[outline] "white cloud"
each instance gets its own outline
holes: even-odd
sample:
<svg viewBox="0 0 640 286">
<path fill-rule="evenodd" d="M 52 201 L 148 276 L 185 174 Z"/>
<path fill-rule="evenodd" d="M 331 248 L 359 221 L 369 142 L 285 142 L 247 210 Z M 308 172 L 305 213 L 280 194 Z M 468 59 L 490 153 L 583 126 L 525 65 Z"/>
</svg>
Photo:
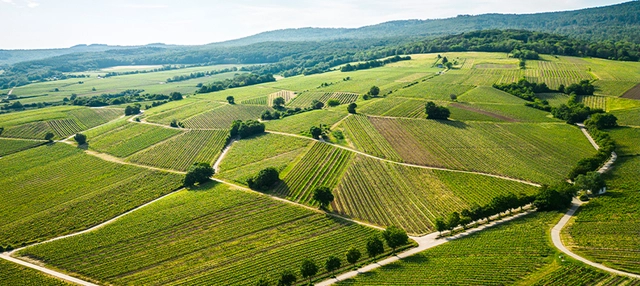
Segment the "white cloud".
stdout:
<svg viewBox="0 0 640 286">
<path fill-rule="evenodd" d="M 160 4 L 161 5 L 156 5 L 134 4 L 126 4 L 121 6 L 125 8 L 140 9 L 162 9 L 169 8 L 169 6 Z"/>
<path fill-rule="evenodd" d="M 12 0 L 2 0 L 2 2 L 9 4 L 15 5 L 14 1 Z"/>
<path fill-rule="evenodd" d="M 27 1 L 27 7 L 31 8 L 35 8 L 39 6 L 40 4 L 36 2 L 31 1 Z"/>
</svg>

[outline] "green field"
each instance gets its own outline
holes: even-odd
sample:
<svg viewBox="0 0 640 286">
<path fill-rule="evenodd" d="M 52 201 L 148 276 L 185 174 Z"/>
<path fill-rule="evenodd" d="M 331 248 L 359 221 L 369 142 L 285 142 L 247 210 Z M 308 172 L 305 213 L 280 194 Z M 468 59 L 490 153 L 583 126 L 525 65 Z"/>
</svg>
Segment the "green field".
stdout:
<svg viewBox="0 0 640 286">
<path fill-rule="evenodd" d="M 381 152 L 374 152 L 362 146 L 373 146 L 377 149 L 395 151 L 404 162 L 422 165 L 491 173 L 543 183 L 551 183 L 563 178 L 575 162 L 596 152 L 577 128 L 564 124 L 532 124 L 512 123 L 504 124 L 473 122 L 448 122 L 429 120 L 405 119 L 396 119 L 369 117 L 368 119 L 375 128 L 355 129 L 367 135 L 358 137 L 354 141 L 353 136 L 347 138 L 356 142 L 355 147 L 362 151 L 375 155 L 386 154 Z M 344 123 L 347 135 L 353 135 L 357 131 L 350 131 L 350 124 L 357 120 L 363 121 L 364 117 L 350 116 Z M 571 141 L 572 145 L 564 144 Z"/>
<path fill-rule="evenodd" d="M 225 171 L 243 167 L 243 166 L 271 158 L 305 147 L 311 143 L 310 140 L 288 136 L 273 134 L 264 134 L 235 142 L 220 165 L 221 170 Z"/>
<path fill-rule="evenodd" d="M 191 100 L 189 104 L 186 104 L 176 108 L 150 116 L 146 118 L 147 121 L 169 125 L 173 119 L 174 120 L 183 121 L 208 111 L 218 108 L 223 105 L 219 103 L 201 100 Z"/>
<path fill-rule="evenodd" d="M 2 198 L 0 212 L 3 219 L 0 225 L 0 245 L 11 245 L 16 247 L 26 243 L 31 243 L 78 231 L 107 220 L 117 215 L 178 188 L 181 183 L 181 176 L 112 163 L 84 154 L 81 150 L 62 143 L 56 143 L 35 148 L 8 156 L 0 159 L 0 168 L 4 171 L 0 181 Z"/>
<path fill-rule="evenodd" d="M 312 126 L 318 126 L 321 124 L 331 126 L 343 119 L 349 113 L 343 108 L 332 110 L 316 110 L 286 117 L 282 119 L 269 121 L 265 123 L 267 130 L 297 134 L 308 133 Z"/>
<path fill-rule="evenodd" d="M 623 276 L 619 276 L 605 272 L 577 263 L 566 262 L 553 271 L 539 278 L 535 279 L 535 283 L 531 285 L 542 286 L 548 286 L 579 285 L 640 285 L 640 280 L 637 280 Z"/>
<path fill-rule="evenodd" d="M 17 265 L 17 264 L 0 259 L 0 277 L 2 277 L 1 285 L 28 285 L 57 286 L 74 285 L 43 274 L 42 273 L 32 269 Z"/>
<path fill-rule="evenodd" d="M 374 271 L 361 274 L 354 278 L 338 284 L 341 285 L 496 285 L 502 285 L 511 284 L 534 272 L 539 268 L 551 262 L 555 253 L 547 238 L 548 232 L 558 217 L 558 213 L 536 213 L 517 220 L 494 227 L 425 251 Z"/>
<path fill-rule="evenodd" d="M 229 129 L 233 121 L 238 120 L 247 120 L 251 119 L 255 120 L 259 119 L 262 111 L 270 109 L 266 107 L 249 105 L 226 105 L 219 108 L 216 108 L 210 111 L 205 112 L 193 117 L 191 117 L 183 122 L 187 128 L 202 129 Z"/>
<path fill-rule="evenodd" d="M 618 118 L 618 124 L 621 125 L 635 126 L 638 127 L 640 126 L 640 108 L 636 108 L 632 109 L 617 110 L 610 112 L 613 114 Z"/>
<path fill-rule="evenodd" d="M 612 172 L 606 176 L 609 191 L 604 195 L 593 199 L 587 204 L 581 207 L 576 216 L 575 222 L 569 225 L 563 232 L 565 239 L 575 252 L 593 261 L 618 269 L 640 274 L 640 251 L 640 238 L 637 233 L 640 228 L 640 183 L 640 156 L 632 157 L 619 157 Z"/>
<path fill-rule="evenodd" d="M 141 151 L 127 158 L 128 161 L 150 166 L 181 171 L 186 171 L 194 162 L 205 162 L 211 164 L 215 161 L 228 140 L 228 131 L 222 130 L 191 130 L 171 138 L 163 142 Z"/>
<path fill-rule="evenodd" d="M 390 225 L 397 225 L 414 234 L 422 234 L 434 231 L 434 223 L 436 218 L 445 217 L 452 212 L 461 210 L 474 204 L 486 205 L 493 197 L 510 193 L 517 194 L 521 193 L 534 194 L 538 188 L 520 183 L 481 175 L 457 173 L 446 171 L 431 170 L 405 166 L 372 159 L 358 154 L 350 164 L 335 191 L 336 198 L 332 206 L 337 213 L 383 226 Z"/>
<path fill-rule="evenodd" d="M 317 100 L 321 102 L 326 105 L 329 100 L 338 100 L 341 104 L 345 104 L 355 102 L 358 98 L 358 94 L 337 92 L 332 93 L 328 92 L 323 93 L 319 92 L 306 92 L 296 96 L 290 103 L 286 104 L 291 107 L 298 107 L 303 108 L 310 107 L 313 101 Z"/>
<path fill-rule="evenodd" d="M 17 139 L 10 139 L 0 138 L 0 157 L 4 156 L 21 151 L 46 143 L 46 141 L 23 140 Z"/>
<path fill-rule="evenodd" d="M 617 154 L 621 156 L 632 155 L 640 155 L 640 128 L 622 127 L 618 127 L 607 131 L 616 143 L 616 150 Z"/>
<path fill-rule="evenodd" d="M 377 231 L 330 217 L 252 193 L 229 189 L 223 185 L 210 185 L 205 188 L 193 191 L 181 191 L 97 231 L 29 248 L 19 253 L 40 260 L 49 265 L 112 284 L 131 284 L 162 285 L 171 284 L 254 285 L 259 278 L 266 277 L 272 279 L 284 269 L 297 270 L 305 256 L 322 262 L 330 255 L 342 256 L 350 246 L 356 246 L 363 252 L 366 239 Z"/>
<path fill-rule="evenodd" d="M 89 148 L 102 152 L 111 154 L 118 157 L 126 157 L 178 134 L 182 132 L 178 129 L 166 128 L 145 124 L 129 123 L 121 127 L 100 135 L 86 139 L 89 143 Z"/>
</svg>

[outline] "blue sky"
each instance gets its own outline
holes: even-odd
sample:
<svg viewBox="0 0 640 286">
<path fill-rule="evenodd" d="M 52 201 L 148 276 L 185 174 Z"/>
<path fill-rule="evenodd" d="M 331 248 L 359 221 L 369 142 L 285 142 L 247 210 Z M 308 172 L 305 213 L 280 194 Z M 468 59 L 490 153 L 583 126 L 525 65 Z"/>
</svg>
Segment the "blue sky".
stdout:
<svg viewBox="0 0 640 286">
<path fill-rule="evenodd" d="M 157 1 L 137 0 L 128 1 L 120 0 L 93 0 L 89 1 L 73 0 L 0 0 L 0 25 L 3 36 L 0 42 L 0 49 L 20 49 L 69 47 L 78 44 L 138 45 L 152 43 L 182 44 L 193 45 L 222 41 L 252 35 L 260 32 L 278 29 L 308 27 L 358 27 L 392 20 L 444 18 L 464 14 L 503 13 L 530 13 L 576 9 L 614 4 L 624 2 L 619 0 L 545 0 L 529 1 L 495 0 L 468 1 L 458 0 L 396 0 L 392 1 L 372 0 L 324 0 L 320 1 L 300 0 L 213 0 L 209 1 L 189 0 L 161 0 Z"/>
</svg>

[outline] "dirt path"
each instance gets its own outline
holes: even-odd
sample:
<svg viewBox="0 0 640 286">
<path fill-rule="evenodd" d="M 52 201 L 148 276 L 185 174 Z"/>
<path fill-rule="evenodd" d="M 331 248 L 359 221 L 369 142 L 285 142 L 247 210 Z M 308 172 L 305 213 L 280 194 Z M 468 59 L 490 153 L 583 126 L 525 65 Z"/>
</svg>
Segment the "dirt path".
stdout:
<svg viewBox="0 0 640 286">
<path fill-rule="evenodd" d="M 13 87 L 7 94 L 7 95 L 11 95 L 14 89 Z"/>
<path fill-rule="evenodd" d="M 406 163 L 402 163 L 390 160 L 377 157 L 357 150 L 351 148 L 314 139 L 309 137 L 274 131 L 266 131 L 266 133 L 270 133 L 299 138 L 316 141 L 325 144 L 329 144 L 335 147 L 350 151 L 360 155 L 386 162 L 411 167 L 433 170 L 447 171 L 452 172 L 471 174 L 481 175 L 517 182 L 533 186 L 540 187 L 540 184 L 535 183 L 523 180 L 512 178 L 504 176 L 486 173 L 479 172 L 458 170 L 436 167 L 432 167 L 420 165 Z"/>
<path fill-rule="evenodd" d="M 74 283 L 79 285 L 88 286 L 99 286 L 97 285 L 65 274 L 40 266 L 21 260 L 12 257 L 8 255 L 3 253 L 4 254 L 0 254 L 0 259 L 4 259 L 8 261 L 36 270 L 57 278 Z"/>
<path fill-rule="evenodd" d="M 358 274 L 372 271 L 383 266 L 399 261 L 401 259 L 414 255 L 426 250 L 446 243 L 450 241 L 465 237 L 472 234 L 497 225 L 522 217 L 534 211 L 527 211 L 522 213 L 486 224 L 473 229 L 468 230 L 450 237 L 442 238 L 438 239 L 438 233 L 434 233 L 420 237 L 410 237 L 417 242 L 419 246 L 398 254 L 368 265 L 357 270 L 352 271 L 339 275 L 335 278 L 331 278 L 316 284 L 318 286 L 325 286 L 334 284 L 341 281 L 356 277 Z"/>
<path fill-rule="evenodd" d="M 558 223 L 552 228 L 551 235 L 552 241 L 555 247 L 564 253 L 575 259 L 592 266 L 614 274 L 628 276 L 633 278 L 640 279 L 640 275 L 622 271 L 607 267 L 601 264 L 593 262 L 570 251 L 564 244 L 561 238 L 561 234 L 562 230 L 574 215 L 578 208 L 585 203 L 574 198 L 571 207 Z M 617 158 L 617 154 L 612 151 L 611 157 L 598 171 L 598 173 L 603 174 L 611 169 Z M 578 125 L 584 134 L 597 151 L 599 147 L 588 132 L 583 124 L 575 124 Z"/>
<path fill-rule="evenodd" d="M 238 140 L 233 139 L 227 144 L 216 161 L 212 166 L 216 174 L 220 172 L 220 165 L 223 160 L 230 149 L 231 149 L 232 145 Z"/>
</svg>

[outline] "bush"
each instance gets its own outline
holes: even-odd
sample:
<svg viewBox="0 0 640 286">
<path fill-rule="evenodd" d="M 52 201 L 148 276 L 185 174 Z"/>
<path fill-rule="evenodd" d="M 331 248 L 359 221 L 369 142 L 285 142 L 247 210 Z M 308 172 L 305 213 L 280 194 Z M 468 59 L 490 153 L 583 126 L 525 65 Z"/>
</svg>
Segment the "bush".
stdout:
<svg viewBox="0 0 640 286">
<path fill-rule="evenodd" d="M 47 132 L 44 138 L 46 140 L 50 142 L 52 142 L 52 139 L 56 136 L 51 132 Z"/>
<path fill-rule="evenodd" d="M 589 201 L 589 196 L 585 194 L 584 194 L 580 196 L 579 199 L 584 202 Z"/>
<path fill-rule="evenodd" d="M 184 182 L 184 186 L 191 187 L 195 185 L 195 183 L 202 184 L 209 181 L 210 177 L 214 175 L 214 171 L 209 163 L 194 163 L 189 169 L 185 177 Z"/>
<path fill-rule="evenodd" d="M 357 104 L 355 103 L 350 103 L 347 108 L 348 112 L 351 114 L 356 114 L 356 112 Z"/>
<path fill-rule="evenodd" d="M 86 135 L 80 133 L 76 133 L 78 134 L 75 134 L 74 139 L 79 145 L 81 145 L 85 144 L 87 139 Z"/>
<path fill-rule="evenodd" d="M 253 178 L 248 179 L 247 182 L 248 186 L 252 189 L 259 190 L 267 190 L 271 187 L 276 183 L 280 181 L 279 174 L 278 170 L 272 167 L 270 167 L 260 171 L 257 175 Z"/>
<path fill-rule="evenodd" d="M 340 101 L 336 99 L 331 99 L 327 101 L 327 105 L 330 107 L 334 107 L 340 105 Z"/>
<path fill-rule="evenodd" d="M 133 115 L 141 113 L 140 112 L 140 105 L 137 104 L 132 106 L 127 106 L 125 109 L 125 116 Z"/>
<path fill-rule="evenodd" d="M 183 95 L 179 92 L 172 92 L 170 95 L 170 99 L 173 101 L 181 100 L 183 99 Z"/>
</svg>

